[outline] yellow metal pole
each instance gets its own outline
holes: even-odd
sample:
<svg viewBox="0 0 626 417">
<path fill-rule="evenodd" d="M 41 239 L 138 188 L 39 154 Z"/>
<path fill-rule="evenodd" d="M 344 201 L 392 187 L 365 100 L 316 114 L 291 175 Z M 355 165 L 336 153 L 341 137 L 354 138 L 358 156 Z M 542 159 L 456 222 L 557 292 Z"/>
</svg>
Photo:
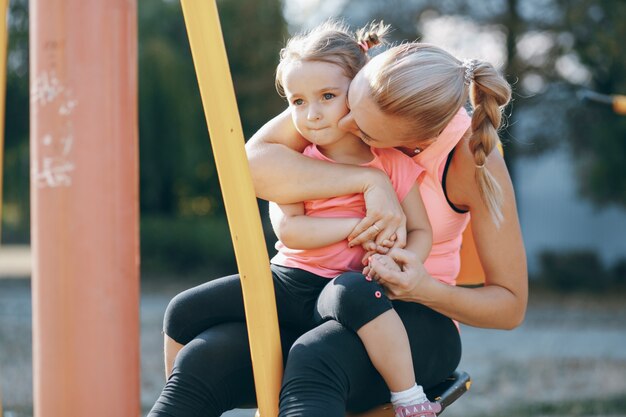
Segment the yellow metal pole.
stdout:
<svg viewBox="0 0 626 417">
<path fill-rule="evenodd" d="M 262 417 L 272 417 L 278 415 L 278 397 L 282 375 L 282 359 L 272 278 L 269 268 L 269 258 L 265 248 L 263 234 L 250 173 L 244 148 L 244 140 L 218 14 L 215 1 L 180 0 L 185 20 L 217 168 L 242 284 L 258 404 Z"/>
<path fill-rule="evenodd" d="M 8 5 L 8 0 L 0 0 L 0 241 L 1 241 L 3 202 L 3 169 L 4 147 L 5 115 L 6 76 L 6 68 L 8 41 L 7 15 Z M 1 395 L 0 397 L 0 416 L 2 410 Z"/>
</svg>

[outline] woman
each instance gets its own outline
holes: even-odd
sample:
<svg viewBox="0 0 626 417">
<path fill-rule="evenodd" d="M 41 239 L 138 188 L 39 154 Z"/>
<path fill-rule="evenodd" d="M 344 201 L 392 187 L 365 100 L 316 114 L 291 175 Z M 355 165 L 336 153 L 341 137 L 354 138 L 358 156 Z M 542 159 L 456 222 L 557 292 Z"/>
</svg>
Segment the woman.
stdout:
<svg viewBox="0 0 626 417">
<path fill-rule="evenodd" d="M 390 298 L 410 304 L 415 303 L 436 314 L 420 323 L 411 345 L 429 340 L 436 332 L 429 325 L 444 317 L 472 326 L 512 330 L 522 322 L 527 304 L 527 275 L 525 255 L 510 177 L 500 153 L 496 151 L 502 108 L 510 100 L 510 87 L 490 64 L 476 61 L 462 62 L 434 45 L 410 43 L 392 48 L 374 58 L 359 72 L 350 85 L 348 103 L 351 110 L 340 124 L 373 147 L 397 147 L 426 169 L 427 175 L 421 179 L 420 188 L 433 229 L 433 250 L 424 265 L 398 248 L 390 254 L 402 267 L 402 273 L 391 273 L 378 266 L 375 256 L 371 266 L 378 274 Z M 350 236 L 352 244 L 362 244 L 372 240 L 379 244 L 395 234 L 400 246 L 404 240 L 404 217 L 387 178 L 375 171 L 357 167 L 333 165 L 303 157 L 299 152 L 307 144 L 295 132 L 287 114 L 283 113 L 263 127 L 246 145 L 257 193 L 260 198 L 285 204 L 309 199 L 363 192 L 366 200 L 367 215 Z M 383 396 L 374 394 L 381 386 L 363 356 L 361 369 L 346 369 L 338 358 L 361 353 L 358 344 L 345 342 L 351 339 L 345 330 L 331 322 L 301 337 L 290 350 L 281 395 L 281 415 L 315 415 L 321 412 L 316 406 L 323 403 L 325 415 L 339 415 L 346 403 L 349 410 L 373 405 L 353 402 L 352 398 L 360 398 L 354 384 L 366 386 L 373 403 Z M 471 289 L 452 286 L 460 267 L 459 252 L 462 232 L 470 220 L 479 256 L 486 275 L 485 287 Z M 421 380 L 432 380 L 427 365 L 440 361 L 440 369 L 452 360 L 453 352 L 442 358 L 436 355 L 447 347 L 430 343 L 414 370 Z M 285 170 L 289 172 L 292 185 L 276 186 Z M 471 120 L 463 108 L 469 94 L 474 108 Z"/>
</svg>

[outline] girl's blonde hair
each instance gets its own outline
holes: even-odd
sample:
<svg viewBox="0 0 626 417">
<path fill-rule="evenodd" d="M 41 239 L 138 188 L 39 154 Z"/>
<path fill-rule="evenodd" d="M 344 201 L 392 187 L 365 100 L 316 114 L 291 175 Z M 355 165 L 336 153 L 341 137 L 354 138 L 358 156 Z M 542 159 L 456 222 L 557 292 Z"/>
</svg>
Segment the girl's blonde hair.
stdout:
<svg viewBox="0 0 626 417">
<path fill-rule="evenodd" d="M 370 24 L 352 33 L 347 25 L 341 21 L 333 20 L 328 20 L 310 31 L 299 34 L 289 39 L 286 45 L 280 52 L 280 59 L 276 72 L 275 82 L 277 90 L 281 96 L 285 96 L 282 84 L 282 78 L 285 67 L 292 62 L 303 61 L 314 61 L 331 63 L 340 66 L 347 77 L 352 79 L 368 60 L 367 52 L 371 48 L 384 43 L 385 39 L 390 27 L 382 22 Z"/>
<path fill-rule="evenodd" d="M 495 223 L 499 225 L 503 219 L 502 210 L 503 199 L 501 187 L 485 166 L 486 159 L 500 142 L 497 132 L 501 125 L 503 108 L 511 99 L 511 87 L 490 63 L 474 61 L 470 64 L 464 63 L 442 49 L 433 45 L 418 43 L 407 43 L 389 49 L 375 58 L 375 70 L 368 73 L 372 99 L 379 107 L 383 113 L 401 117 L 408 120 L 411 131 L 420 136 L 412 138 L 418 140 L 428 140 L 439 135 L 461 107 L 465 105 L 469 97 L 474 110 L 471 124 L 472 132 L 469 143 L 476 167 L 475 176 L 482 200 L 488 208 Z"/>
</svg>

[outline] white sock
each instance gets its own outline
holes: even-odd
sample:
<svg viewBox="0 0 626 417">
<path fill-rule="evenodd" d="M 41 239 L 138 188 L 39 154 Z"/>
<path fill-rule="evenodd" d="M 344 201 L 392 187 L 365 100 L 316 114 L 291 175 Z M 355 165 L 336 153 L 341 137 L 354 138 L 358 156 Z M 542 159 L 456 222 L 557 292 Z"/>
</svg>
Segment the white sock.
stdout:
<svg viewBox="0 0 626 417">
<path fill-rule="evenodd" d="M 399 392 L 391 392 L 391 401 L 394 407 L 405 406 L 422 403 L 428 401 L 428 400 L 423 391 L 422 386 L 415 384 L 414 386 L 406 390 Z"/>
</svg>

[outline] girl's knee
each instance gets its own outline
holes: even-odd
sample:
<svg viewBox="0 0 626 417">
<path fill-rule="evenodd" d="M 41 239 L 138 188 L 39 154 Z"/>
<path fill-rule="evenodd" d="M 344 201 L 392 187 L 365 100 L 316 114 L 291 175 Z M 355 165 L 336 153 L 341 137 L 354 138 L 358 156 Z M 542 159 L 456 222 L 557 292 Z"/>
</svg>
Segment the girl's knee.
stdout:
<svg viewBox="0 0 626 417">
<path fill-rule="evenodd" d="M 366 279 L 364 275 L 357 273 L 346 273 L 332 280 L 324 289 L 318 300 L 317 311 L 319 320 L 334 319 L 355 331 L 365 324 L 381 314 L 392 308 L 391 302 L 384 293 L 384 289 L 380 284 Z"/>
<path fill-rule="evenodd" d="M 335 285 L 335 293 L 337 297 L 337 301 L 343 305 L 356 308 L 361 308 L 369 306 L 378 300 L 388 300 L 384 292 L 384 288 L 379 284 L 373 281 L 368 281 L 364 275 L 359 273 L 349 273 L 340 275 L 330 283 Z"/>
</svg>

